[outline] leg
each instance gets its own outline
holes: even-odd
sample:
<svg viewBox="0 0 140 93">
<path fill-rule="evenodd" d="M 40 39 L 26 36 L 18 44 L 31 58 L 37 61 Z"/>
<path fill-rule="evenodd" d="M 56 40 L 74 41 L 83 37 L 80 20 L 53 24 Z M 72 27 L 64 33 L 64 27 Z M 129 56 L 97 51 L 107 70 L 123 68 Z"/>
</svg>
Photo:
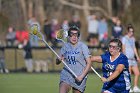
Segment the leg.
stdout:
<svg viewBox="0 0 140 93">
<path fill-rule="evenodd" d="M 133 65 L 132 70 L 134 74 L 134 86 L 138 86 L 138 81 L 140 73 L 138 67 L 139 66 L 134 66 Z"/>
<path fill-rule="evenodd" d="M 131 65 L 130 66 L 131 62 L 129 62 L 129 71 L 131 76 L 133 71 L 132 69 L 133 65 Z M 131 92 L 129 93 L 133 92 L 132 86 L 129 92 Z"/>
<path fill-rule="evenodd" d="M 40 72 L 41 70 L 40 64 L 40 60 L 36 60 L 35 63 L 35 72 Z"/>
<path fill-rule="evenodd" d="M 25 62 L 26 68 L 28 72 L 32 72 L 33 70 L 33 68 L 32 59 L 25 59 Z"/>
<path fill-rule="evenodd" d="M 129 71 L 131 75 L 132 73 L 132 66 L 129 66 Z"/>
<path fill-rule="evenodd" d="M 9 72 L 7 68 L 6 70 L 5 61 L 2 57 L 2 59 L 0 59 L 0 72 L 2 73 L 5 72 L 3 73 L 8 73 Z"/>
<path fill-rule="evenodd" d="M 42 71 L 44 72 L 48 72 L 48 65 L 46 61 L 42 61 Z"/>
<path fill-rule="evenodd" d="M 3 72 L 5 72 L 5 64 L 3 59 L 0 59 L 0 64 L 1 66 L 0 67 Z"/>
<path fill-rule="evenodd" d="M 64 82 L 61 82 L 59 86 L 59 93 L 68 93 L 70 91 L 71 87 L 71 86 Z"/>
<path fill-rule="evenodd" d="M 3 73 L 2 65 L 1 58 L 0 61 L 0 73 Z"/>
<path fill-rule="evenodd" d="M 73 89 L 73 93 L 83 93 L 78 90 L 78 89 L 72 88 Z"/>
</svg>

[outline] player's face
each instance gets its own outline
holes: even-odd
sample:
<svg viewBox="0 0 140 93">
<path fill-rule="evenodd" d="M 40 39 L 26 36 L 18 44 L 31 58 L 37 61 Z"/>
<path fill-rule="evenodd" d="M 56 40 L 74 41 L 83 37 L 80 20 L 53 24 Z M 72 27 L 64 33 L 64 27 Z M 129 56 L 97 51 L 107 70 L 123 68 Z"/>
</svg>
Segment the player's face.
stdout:
<svg viewBox="0 0 140 93">
<path fill-rule="evenodd" d="M 131 27 L 129 30 L 130 37 L 131 36 L 135 35 L 134 34 L 134 31 Z"/>
<path fill-rule="evenodd" d="M 112 42 L 111 42 L 108 47 L 109 49 L 110 54 L 113 55 L 117 55 L 115 54 L 119 53 L 119 48 L 117 44 L 118 43 Z"/>
<path fill-rule="evenodd" d="M 79 36 L 78 38 L 78 32 L 76 30 L 72 30 L 70 34 L 70 41 L 74 46 L 78 41 Z"/>
</svg>

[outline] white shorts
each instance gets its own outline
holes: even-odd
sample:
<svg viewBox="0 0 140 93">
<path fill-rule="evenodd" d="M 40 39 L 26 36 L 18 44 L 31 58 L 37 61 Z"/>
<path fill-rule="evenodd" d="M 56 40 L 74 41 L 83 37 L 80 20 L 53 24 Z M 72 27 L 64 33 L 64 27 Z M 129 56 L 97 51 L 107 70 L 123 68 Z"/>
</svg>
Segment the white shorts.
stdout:
<svg viewBox="0 0 140 93">
<path fill-rule="evenodd" d="M 137 66 L 138 65 L 136 60 L 134 59 L 129 59 L 131 60 L 128 59 L 129 66 Z"/>
<path fill-rule="evenodd" d="M 77 89 L 83 93 L 86 87 L 86 85 L 87 77 L 86 77 L 80 82 L 79 83 L 76 79 L 75 81 L 75 77 L 71 74 L 72 73 L 67 70 L 67 69 L 63 69 L 61 72 L 60 79 L 60 83 L 63 82 L 64 82 L 68 84 L 74 88 Z"/>
</svg>

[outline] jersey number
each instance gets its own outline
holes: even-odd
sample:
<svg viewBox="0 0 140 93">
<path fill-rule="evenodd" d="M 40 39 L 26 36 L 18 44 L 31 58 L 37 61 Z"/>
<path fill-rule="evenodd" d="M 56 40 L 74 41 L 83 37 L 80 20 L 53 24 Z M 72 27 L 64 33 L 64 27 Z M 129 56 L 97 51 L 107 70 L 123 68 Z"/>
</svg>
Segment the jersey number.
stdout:
<svg viewBox="0 0 140 93">
<path fill-rule="evenodd" d="M 76 60 L 75 56 L 68 56 L 68 60 L 69 64 L 76 64 Z"/>
</svg>

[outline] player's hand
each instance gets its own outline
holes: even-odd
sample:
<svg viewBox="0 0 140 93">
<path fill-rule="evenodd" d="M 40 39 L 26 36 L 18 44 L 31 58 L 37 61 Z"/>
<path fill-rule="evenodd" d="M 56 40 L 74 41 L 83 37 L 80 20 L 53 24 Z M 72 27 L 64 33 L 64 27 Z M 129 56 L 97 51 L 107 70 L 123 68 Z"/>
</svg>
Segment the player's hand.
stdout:
<svg viewBox="0 0 140 93">
<path fill-rule="evenodd" d="M 64 61 L 64 57 L 63 56 L 60 58 L 56 58 L 56 65 L 59 65 L 62 61 L 63 59 Z"/>
<path fill-rule="evenodd" d="M 58 58 L 56 58 L 56 65 L 59 65 L 60 64 L 62 60 Z"/>
<path fill-rule="evenodd" d="M 104 83 L 108 82 L 107 78 L 103 77 L 101 77 L 102 82 Z"/>
<path fill-rule="evenodd" d="M 81 82 L 83 80 L 83 76 L 81 75 L 79 76 L 75 79 L 79 82 Z"/>
</svg>

